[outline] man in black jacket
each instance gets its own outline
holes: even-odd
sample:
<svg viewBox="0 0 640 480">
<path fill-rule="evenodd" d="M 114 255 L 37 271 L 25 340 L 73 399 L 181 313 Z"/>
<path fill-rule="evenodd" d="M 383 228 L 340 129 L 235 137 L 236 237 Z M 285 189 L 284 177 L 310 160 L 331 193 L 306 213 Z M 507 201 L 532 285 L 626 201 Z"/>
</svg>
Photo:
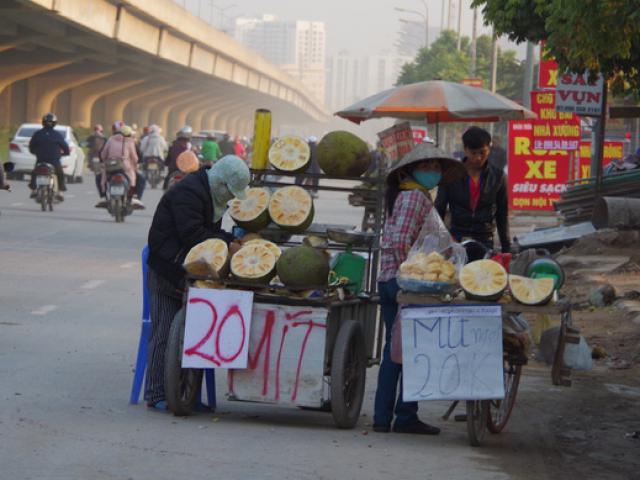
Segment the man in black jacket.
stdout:
<svg viewBox="0 0 640 480">
<path fill-rule="evenodd" d="M 166 410 L 164 387 L 164 355 L 172 320 L 181 307 L 185 272 L 182 265 L 186 256 L 192 247 L 210 238 L 220 238 L 230 243 L 229 252 L 234 253 L 240 246 L 230 234 L 221 229 L 222 218 L 228 202 L 235 197 L 243 198 L 250 179 L 249 169 L 243 160 L 235 156 L 227 156 L 214 164 L 211 168 L 201 169 L 187 176 L 168 191 L 159 202 L 149 231 L 148 286 L 152 331 L 149 342 L 145 399 L 149 407 L 160 410 Z"/>
<path fill-rule="evenodd" d="M 510 248 L 508 217 L 508 199 L 506 179 L 503 172 L 488 164 L 487 160 L 491 150 L 491 136 L 487 131 L 478 127 L 471 127 L 462 136 L 465 155 L 463 162 L 468 174 L 458 180 L 439 188 L 435 204 L 439 214 L 444 219 L 448 207 L 451 214 L 450 232 L 457 241 L 473 239 L 490 248 L 494 248 L 494 233 L 496 226 L 503 253 L 509 252 Z"/>
<path fill-rule="evenodd" d="M 54 113 L 47 113 L 42 119 L 43 128 L 35 132 L 32 137 L 29 144 L 29 151 L 36 156 L 36 163 L 44 162 L 53 165 L 55 170 L 58 181 L 58 192 L 57 196 L 58 200 L 63 200 L 63 196 L 61 192 L 66 191 L 65 179 L 63 169 L 60 160 L 63 155 L 69 155 L 70 151 L 69 147 L 62 134 L 54 129 L 58 119 Z M 29 187 L 32 191 L 31 197 L 35 199 L 36 193 L 35 173 L 32 172 L 31 179 Z"/>
</svg>

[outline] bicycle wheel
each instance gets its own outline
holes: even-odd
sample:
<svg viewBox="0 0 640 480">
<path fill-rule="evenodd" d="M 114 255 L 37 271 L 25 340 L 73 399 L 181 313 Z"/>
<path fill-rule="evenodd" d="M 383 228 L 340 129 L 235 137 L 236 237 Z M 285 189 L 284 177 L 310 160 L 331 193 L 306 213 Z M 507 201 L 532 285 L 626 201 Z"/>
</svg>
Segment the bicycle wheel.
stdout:
<svg viewBox="0 0 640 480">
<path fill-rule="evenodd" d="M 473 400 L 466 402 L 467 420 L 467 428 L 469 440 L 471 446 L 480 446 L 486 437 L 489 411 L 489 400 Z"/>
<path fill-rule="evenodd" d="M 505 395 L 503 399 L 497 400 L 490 400 L 488 424 L 487 425 L 490 432 L 495 434 L 499 433 L 503 430 L 507 423 L 515 403 L 522 369 L 522 365 L 514 365 L 505 359 L 504 364 L 504 383 Z"/>
</svg>

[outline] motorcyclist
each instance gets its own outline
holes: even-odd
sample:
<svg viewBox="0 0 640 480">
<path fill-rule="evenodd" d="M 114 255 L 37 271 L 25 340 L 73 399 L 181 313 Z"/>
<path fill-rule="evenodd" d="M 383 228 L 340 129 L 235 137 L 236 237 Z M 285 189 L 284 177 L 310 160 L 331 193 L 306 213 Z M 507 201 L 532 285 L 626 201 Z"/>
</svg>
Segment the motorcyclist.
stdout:
<svg viewBox="0 0 640 480">
<path fill-rule="evenodd" d="M 139 198 L 143 191 L 144 187 L 142 178 L 137 172 L 137 165 L 138 159 L 135 146 L 135 141 L 132 137 L 132 132 L 131 128 L 121 122 L 115 122 L 112 128 L 113 134 L 108 140 L 100 154 L 101 159 L 103 162 L 109 159 L 122 158 L 124 166 L 124 173 L 128 177 L 131 190 L 137 192 L 131 197 L 131 202 L 134 208 L 141 209 L 145 208 Z M 100 176 L 100 192 L 101 196 L 105 196 L 107 179 L 104 170 Z M 98 208 L 106 206 L 106 202 L 100 202 L 95 206 Z"/>
<path fill-rule="evenodd" d="M 152 158 L 156 158 L 160 163 L 163 160 L 168 147 L 166 141 L 160 133 L 158 125 L 151 125 L 149 128 L 149 133 L 142 139 L 140 148 L 142 153 L 143 164 L 146 164 L 147 159 Z"/>
<path fill-rule="evenodd" d="M 168 152 L 165 164 L 167 168 L 167 174 L 163 187 L 166 191 L 168 184 L 168 179 L 173 172 L 177 170 L 176 162 L 179 155 L 183 152 L 191 149 L 191 139 L 193 131 L 191 127 L 186 124 L 176 135 L 177 138 L 172 142 Z"/>
<path fill-rule="evenodd" d="M 99 162 L 99 155 L 107 140 L 104 134 L 104 130 L 102 124 L 96 124 L 93 129 L 93 133 L 87 139 L 88 152 L 91 165 L 92 169 L 96 169 Z"/>
<path fill-rule="evenodd" d="M 43 128 L 35 132 L 30 141 L 29 146 L 29 151 L 36 156 L 36 164 L 41 162 L 48 163 L 54 166 L 55 171 L 58 181 L 58 191 L 55 197 L 60 201 L 64 201 L 63 192 L 66 191 L 66 187 L 63 169 L 60 160 L 63 155 L 69 155 L 70 151 L 69 147 L 62 134 L 54 129 L 58 119 L 54 113 L 48 113 L 42 117 L 42 122 Z M 35 171 L 32 171 L 29 187 L 32 191 L 31 198 L 36 198 Z"/>
</svg>

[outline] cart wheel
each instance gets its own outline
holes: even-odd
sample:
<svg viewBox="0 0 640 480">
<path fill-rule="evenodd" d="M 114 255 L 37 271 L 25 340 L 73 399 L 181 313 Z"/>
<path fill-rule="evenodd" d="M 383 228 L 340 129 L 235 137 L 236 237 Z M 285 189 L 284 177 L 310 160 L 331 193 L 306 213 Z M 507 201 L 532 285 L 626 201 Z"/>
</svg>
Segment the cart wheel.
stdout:
<svg viewBox="0 0 640 480">
<path fill-rule="evenodd" d="M 517 393 L 522 369 L 522 365 L 514 365 L 505 360 L 504 365 L 504 379 L 505 395 L 503 399 L 499 400 L 490 400 L 488 423 L 488 428 L 490 432 L 495 434 L 499 433 L 503 430 L 507 423 L 515 403 Z"/>
<path fill-rule="evenodd" d="M 467 420 L 467 427 L 468 435 L 471 446 L 480 446 L 486 437 L 489 412 L 489 400 L 475 400 L 466 402 Z"/>
<path fill-rule="evenodd" d="M 181 368 L 186 311 L 184 307 L 175 315 L 171 325 L 165 353 L 165 371 L 164 375 L 165 387 L 165 395 L 169 410 L 176 416 L 187 416 L 191 414 L 198 398 L 199 392 L 202 383 L 203 369 L 185 369 Z"/>
<path fill-rule="evenodd" d="M 338 428 L 353 428 L 356 424 L 359 417 L 364 395 L 366 371 L 366 358 L 364 340 L 361 326 L 357 321 L 349 320 L 343 323 L 339 330 L 334 346 L 331 367 L 331 408 L 334 420 Z"/>
</svg>

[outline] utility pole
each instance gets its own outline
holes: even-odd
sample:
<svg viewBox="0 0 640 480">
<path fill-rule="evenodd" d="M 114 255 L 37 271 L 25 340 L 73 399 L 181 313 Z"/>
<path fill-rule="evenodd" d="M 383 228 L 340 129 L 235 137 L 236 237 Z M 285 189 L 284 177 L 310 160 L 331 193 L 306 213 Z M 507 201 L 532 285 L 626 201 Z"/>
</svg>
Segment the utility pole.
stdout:
<svg viewBox="0 0 640 480">
<path fill-rule="evenodd" d="M 457 51 L 461 51 L 461 39 L 462 35 L 461 35 L 462 13 L 462 1 L 464 0 L 459 0 L 458 3 L 458 15 L 457 32 L 458 36 L 457 37 Z"/>
<path fill-rule="evenodd" d="M 531 108 L 531 103 L 530 92 L 532 89 L 533 83 L 534 61 L 534 44 L 530 40 L 527 44 L 526 57 L 525 76 L 523 84 L 523 88 L 522 97 L 523 105 L 527 108 Z"/>
<path fill-rule="evenodd" d="M 454 0 L 449 0 L 448 3 L 448 9 L 447 28 L 449 30 L 451 30 L 452 26 L 451 18 L 452 8 L 452 1 Z"/>
<path fill-rule="evenodd" d="M 471 62 L 470 75 L 473 79 L 476 75 L 477 61 L 477 8 L 474 8 L 473 11 L 472 35 L 471 48 Z"/>
<path fill-rule="evenodd" d="M 440 28 L 441 32 L 445 30 L 445 20 L 446 4 L 446 0 L 442 0 L 441 20 L 441 23 Z"/>
<path fill-rule="evenodd" d="M 490 88 L 491 92 L 495 93 L 496 91 L 497 78 L 498 60 L 498 43 L 497 41 L 498 39 L 495 31 L 493 32 L 492 45 L 491 81 Z"/>
</svg>

